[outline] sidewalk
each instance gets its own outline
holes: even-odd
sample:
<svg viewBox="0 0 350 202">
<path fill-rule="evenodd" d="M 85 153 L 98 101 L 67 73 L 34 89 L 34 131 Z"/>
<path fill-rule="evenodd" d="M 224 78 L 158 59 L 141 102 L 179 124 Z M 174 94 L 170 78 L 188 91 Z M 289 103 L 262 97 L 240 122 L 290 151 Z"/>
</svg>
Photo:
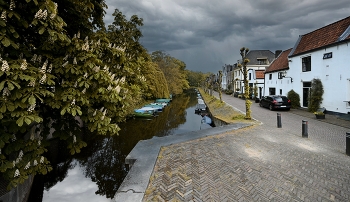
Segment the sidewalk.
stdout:
<svg viewBox="0 0 350 202">
<path fill-rule="evenodd" d="M 199 137 L 186 141 L 177 141 L 177 143 L 163 144 L 156 158 L 155 163 L 151 162 L 152 174 L 148 176 L 149 182 L 146 191 L 126 190 L 139 195 L 137 200 L 123 198 L 123 201 L 142 201 L 154 201 L 293 201 L 350 201 L 350 156 L 326 144 L 289 134 L 287 129 L 272 127 L 267 124 L 262 124 L 224 132 L 221 127 L 210 129 L 212 135 Z M 349 128 L 350 121 L 343 120 L 334 115 L 327 114 L 323 121 L 338 126 Z M 313 114 L 304 110 L 293 110 L 289 112 L 311 119 L 315 118 Z M 150 147 L 156 149 L 154 144 L 150 142 Z M 143 169 L 138 171 L 144 175 Z M 122 201 L 116 197 L 115 201 Z M 216 136 L 214 130 L 218 130 Z M 144 151 L 142 155 L 148 155 Z M 135 182 L 140 179 L 135 178 Z"/>
</svg>

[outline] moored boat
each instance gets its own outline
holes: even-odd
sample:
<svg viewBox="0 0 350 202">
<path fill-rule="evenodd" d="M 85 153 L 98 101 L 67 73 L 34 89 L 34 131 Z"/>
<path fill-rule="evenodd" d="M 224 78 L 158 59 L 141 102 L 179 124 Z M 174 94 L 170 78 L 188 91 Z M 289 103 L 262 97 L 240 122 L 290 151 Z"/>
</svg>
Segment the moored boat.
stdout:
<svg viewBox="0 0 350 202">
<path fill-rule="evenodd" d="M 154 117 L 156 113 L 156 111 L 157 109 L 149 107 L 142 107 L 144 108 L 136 109 L 134 110 L 134 114 L 132 114 L 136 117 Z"/>
</svg>

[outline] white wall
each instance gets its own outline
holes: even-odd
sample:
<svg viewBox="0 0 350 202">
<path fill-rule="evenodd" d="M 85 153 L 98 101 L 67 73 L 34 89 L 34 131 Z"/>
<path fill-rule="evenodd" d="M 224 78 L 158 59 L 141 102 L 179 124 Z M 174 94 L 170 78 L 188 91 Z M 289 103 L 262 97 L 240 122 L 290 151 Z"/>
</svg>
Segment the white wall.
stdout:
<svg viewBox="0 0 350 202">
<path fill-rule="evenodd" d="M 329 111 L 344 113 L 350 112 L 350 105 L 346 101 L 350 101 L 350 44 L 346 43 L 341 45 L 320 50 L 311 53 L 290 58 L 289 66 L 290 68 L 287 75 L 292 77 L 294 81 L 291 86 L 300 96 L 302 107 L 303 93 L 303 82 L 311 82 L 313 78 L 317 78 L 321 79 L 324 88 L 323 101 L 320 106 L 325 108 Z M 311 71 L 307 72 L 302 72 L 302 58 L 311 55 Z M 324 53 L 328 53 L 332 51 L 332 58 L 327 59 L 323 59 Z M 286 78 L 282 81 L 286 80 Z"/>
</svg>

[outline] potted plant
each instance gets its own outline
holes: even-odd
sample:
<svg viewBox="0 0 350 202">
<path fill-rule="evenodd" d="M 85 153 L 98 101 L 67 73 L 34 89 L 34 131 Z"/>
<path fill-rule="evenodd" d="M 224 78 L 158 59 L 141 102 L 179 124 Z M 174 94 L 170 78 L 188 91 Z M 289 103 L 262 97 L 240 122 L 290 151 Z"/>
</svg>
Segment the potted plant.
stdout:
<svg viewBox="0 0 350 202">
<path fill-rule="evenodd" d="M 324 112 L 320 111 L 318 111 L 314 112 L 314 113 L 316 117 L 316 119 L 325 119 L 325 115 Z"/>
</svg>

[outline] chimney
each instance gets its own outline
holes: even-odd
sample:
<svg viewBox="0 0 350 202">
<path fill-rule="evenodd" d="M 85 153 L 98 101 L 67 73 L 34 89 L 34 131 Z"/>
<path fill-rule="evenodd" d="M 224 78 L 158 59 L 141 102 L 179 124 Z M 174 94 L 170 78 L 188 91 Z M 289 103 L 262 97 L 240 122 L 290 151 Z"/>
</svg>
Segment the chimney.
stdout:
<svg viewBox="0 0 350 202">
<path fill-rule="evenodd" d="M 281 54 L 282 50 L 276 50 L 275 53 L 275 58 L 276 58 Z"/>
</svg>

